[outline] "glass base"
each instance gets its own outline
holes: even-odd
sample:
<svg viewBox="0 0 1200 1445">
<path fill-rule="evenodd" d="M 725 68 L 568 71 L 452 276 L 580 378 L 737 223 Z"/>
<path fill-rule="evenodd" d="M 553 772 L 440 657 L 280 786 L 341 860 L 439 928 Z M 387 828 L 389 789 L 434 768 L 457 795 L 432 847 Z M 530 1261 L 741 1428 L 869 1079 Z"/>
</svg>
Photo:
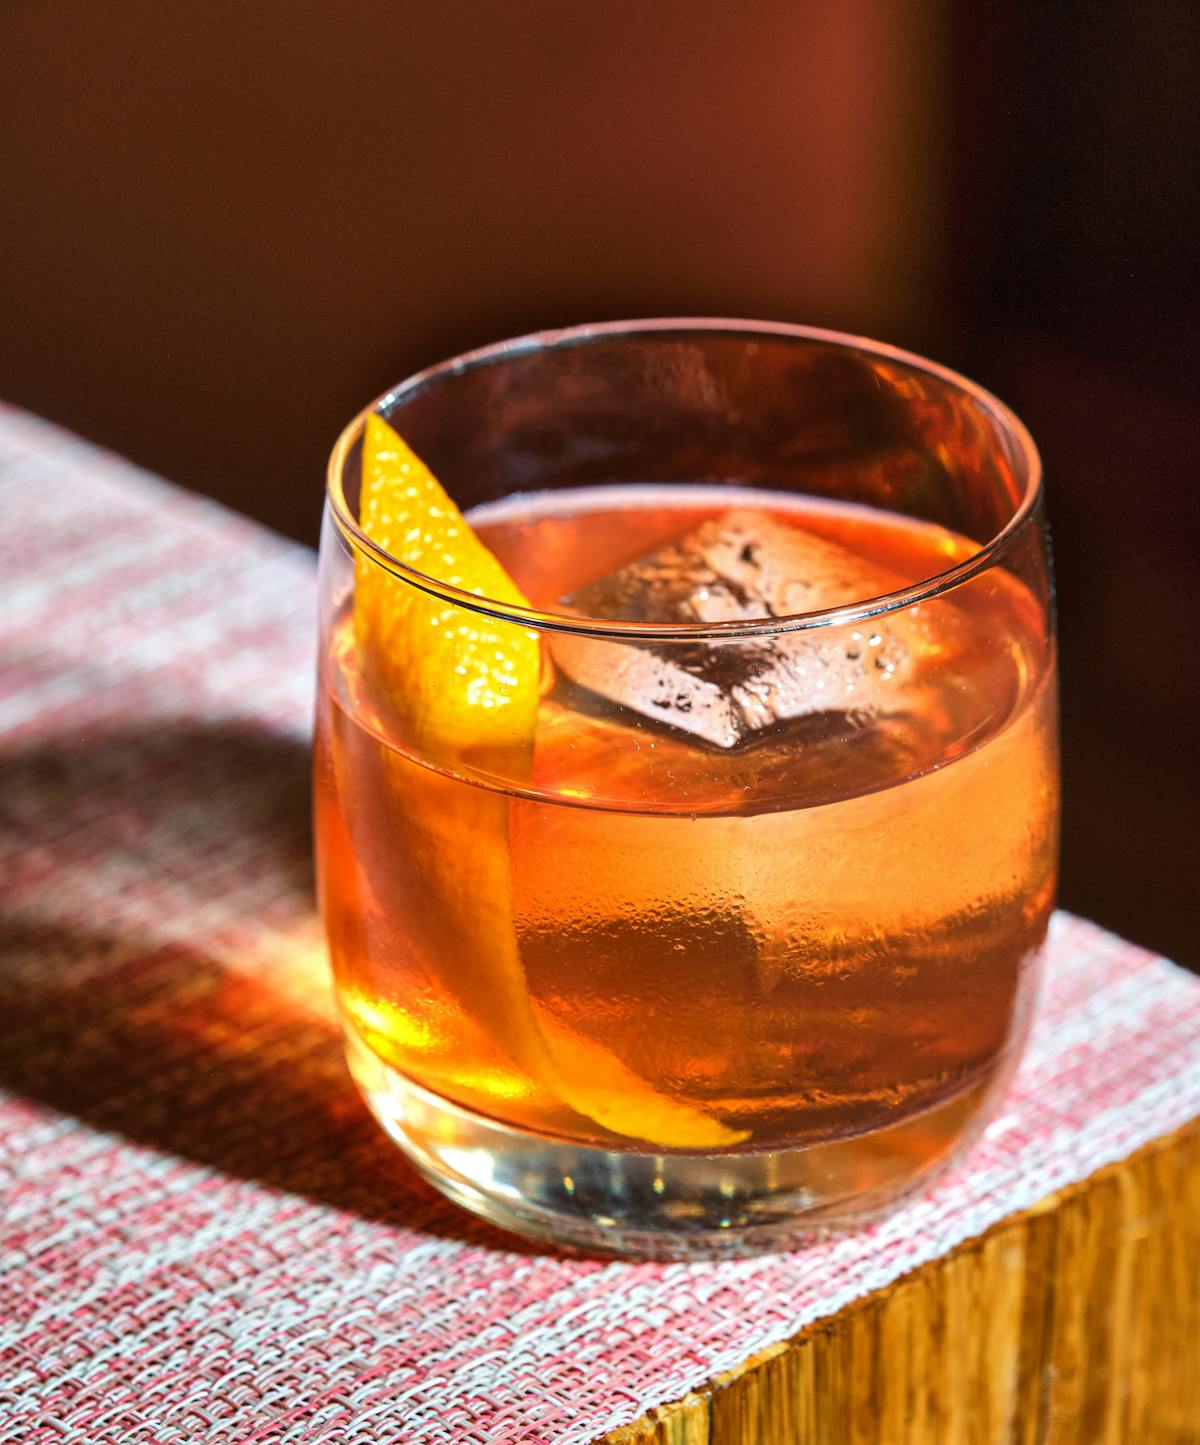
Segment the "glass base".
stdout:
<svg viewBox="0 0 1200 1445">
<path fill-rule="evenodd" d="M 660 1154 L 602 1149 L 517 1129 L 464 1108 L 427 1091 L 384 1062 L 347 1026 L 347 1053 L 351 1072 L 376 1118 L 426 1179 L 454 1202 L 506 1230 L 563 1247 L 646 1258 L 686 1259 L 739 1256 L 801 1246 L 825 1235 L 870 1221 L 940 1173 L 978 1133 L 1011 1070 L 998 1063 L 928 1110 L 873 1132 L 793 1148 L 714 1154 Z"/>
</svg>

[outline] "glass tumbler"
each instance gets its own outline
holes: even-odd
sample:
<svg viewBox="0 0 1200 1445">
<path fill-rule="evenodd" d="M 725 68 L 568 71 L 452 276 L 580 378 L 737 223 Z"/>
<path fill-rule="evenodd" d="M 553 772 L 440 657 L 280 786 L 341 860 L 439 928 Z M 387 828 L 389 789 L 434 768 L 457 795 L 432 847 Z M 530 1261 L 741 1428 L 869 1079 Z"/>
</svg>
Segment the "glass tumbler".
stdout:
<svg viewBox="0 0 1200 1445">
<path fill-rule="evenodd" d="M 378 1120 L 421 1173 L 458 1204 L 522 1234 L 589 1249 L 671 1258 L 782 1247 L 870 1217 L 928 1180 L 972 1140 L 1011 1074 L 1027 1028 L 1056 881 L 1058 789 L 1055 653 L 1039 459 L 1025 428 L 994 396 L 936 364 L 859 338 L 780 324 L 664 319 L 586 327 L 522 338 L 456 358 L 403 382 L 352 420 L 332 451 L 320 561 L 320 669 L 314 788 L 319 892 L 352 1075 Z M 439 480 L 515 585 L 499 599 L 446 567 L 417 571 L 364 524 L 364 436 L 370 415 L 385 419 Z M 458 515 L 435 508 L 413 534 L 462 537 Z M 487 666 L 504 686 L 476 689 L 471 668 Z M 514 720 L 499 747 L 489 706 Z"/>
</svg>

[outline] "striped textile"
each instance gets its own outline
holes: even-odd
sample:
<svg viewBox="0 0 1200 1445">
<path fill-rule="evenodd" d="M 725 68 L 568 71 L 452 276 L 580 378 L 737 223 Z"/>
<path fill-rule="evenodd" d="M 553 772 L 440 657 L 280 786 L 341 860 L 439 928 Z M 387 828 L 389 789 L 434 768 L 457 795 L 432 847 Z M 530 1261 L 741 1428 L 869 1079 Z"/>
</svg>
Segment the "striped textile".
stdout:
<svg viewBox="0 0 1200 1445">
<path fill-rule="evenodd" d="M 332 1021 L 310 877 L 306 778 L 313 664 L 313 556 L 24 414 L 0 415 L 0 1442 L 76 1445 L 243 1445 L 247 1442 L 581 1442 L 633 1419 L 1063 1186 L 1200 1114 L 1200 981 L 1079 919 L 1056 917 L 1046 987 L 1026 1060 L 1001 1115 L 956 1173 L 882 1223 L 795 1254 L 706 1266 L 570 1260 L 502 1236 L 444 1203 L 417 1179 L 368 1118 L 348 1083 Z"/>
</svg>

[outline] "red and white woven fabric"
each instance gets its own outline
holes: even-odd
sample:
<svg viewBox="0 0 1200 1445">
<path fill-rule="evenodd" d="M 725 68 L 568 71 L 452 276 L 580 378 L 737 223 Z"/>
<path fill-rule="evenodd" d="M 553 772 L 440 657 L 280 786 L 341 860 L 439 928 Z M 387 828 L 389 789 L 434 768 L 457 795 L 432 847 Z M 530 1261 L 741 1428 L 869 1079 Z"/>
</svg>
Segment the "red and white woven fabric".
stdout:
<svg viewBox="0 0 1200 1445">
<path fill-rule="evenodd" d="M 585 1441 L 635 1418 L 1020 1209 L 1200 1114 L 1200 981 L 1078 919 L 1057 917 L 1046 988 L 1027 1057 L 1004 1110 L 963 1164 L 931 1193 L 873 1228 L 791 1255 L 712 1265 L 638 1265 L 572 1260 L 506 1238 L 453 1209 L 420 1183 L 367 1117 L 348 1083 L 331 1017 L 309 865 L 306 768 L 315 638 L 312 555 L 32 418 L 0 411 L 0 1441 L 65 1445 Z"/>
</svg>

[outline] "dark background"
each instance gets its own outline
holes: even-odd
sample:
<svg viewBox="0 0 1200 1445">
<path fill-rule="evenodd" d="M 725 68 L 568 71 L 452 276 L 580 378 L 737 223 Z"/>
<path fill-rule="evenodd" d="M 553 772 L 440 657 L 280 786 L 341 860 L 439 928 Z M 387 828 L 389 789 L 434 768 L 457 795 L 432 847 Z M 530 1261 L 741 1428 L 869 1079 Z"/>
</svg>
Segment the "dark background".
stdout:
<svg viewBox="0 0 1200 1445">
<path fill-rule="evenodd" d="M 0 12 L 0 394 L 300 538 L 315 539 L 324 458 L 339 427 L 364 401 L 416 368 L 465 347 L 543 326 L 636 315 L 715 314 L 801 321 L 861 331 L 929 353 L 997 390 L 1030 423 L 1046 461 L 1060 590 L 1066 791 L 1063 903 L 1196 966 L 1200 960 L 1194 917 L 1200 699 L 1200 411 L 1194 354 L 1200 323 L 1200 7 L 1190 1 L 1072 4 L 837 0 L 833 3 L 495 0 L 259 0 L 7 0 Z"/>
</svg>

